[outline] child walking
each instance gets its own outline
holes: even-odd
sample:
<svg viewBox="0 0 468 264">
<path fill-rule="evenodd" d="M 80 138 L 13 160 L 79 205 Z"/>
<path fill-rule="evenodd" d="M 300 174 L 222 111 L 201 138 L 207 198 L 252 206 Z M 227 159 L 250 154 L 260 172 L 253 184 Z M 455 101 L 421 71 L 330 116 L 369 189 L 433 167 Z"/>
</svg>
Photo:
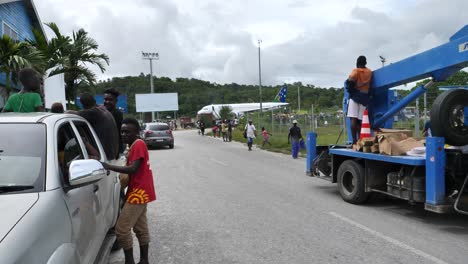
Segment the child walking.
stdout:
<svg viewBox="0 0 468 264">
<path fill-rule="evenodd" d="M 265 128 L 266 127 L 262 127 L 262 132 L 263 140 L 262 147 L 264 147 L 265 143 L 269 144 L 271 147 L 271 143 L 269 141 L 269 136 L 272 136 L 272 134 L 268 132 Z"/>
</svg>

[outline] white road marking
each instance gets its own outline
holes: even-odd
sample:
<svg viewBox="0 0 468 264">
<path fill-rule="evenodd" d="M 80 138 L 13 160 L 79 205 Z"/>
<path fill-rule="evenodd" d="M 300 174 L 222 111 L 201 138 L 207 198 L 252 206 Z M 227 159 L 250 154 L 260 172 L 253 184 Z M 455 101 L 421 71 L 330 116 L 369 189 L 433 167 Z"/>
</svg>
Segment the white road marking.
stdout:
<svg viewBox="0 0 468 264">
<path fill-rule="evenodd" d="M 448 263 L 429 254 L 425 252 L 410 246 L 400 241 L 385 235 L 377 231 L 371 229 L 350 219 L 339 214 L 334 212 L 329 212 L 329 214 L 341 220 L 350 224 L 367 232 L 388 242 L 399 247 L 407 250 L 419 256 L 429 260 L 435 263 L 442 264 L 448 264 Z"/>
<path fill-rule="evenodd" d="M 228 166 L 229 165 L 225 163 L 215 159 L 211 158 L 210 160 L 220 165 L 224 166 Z"/>
</svg>

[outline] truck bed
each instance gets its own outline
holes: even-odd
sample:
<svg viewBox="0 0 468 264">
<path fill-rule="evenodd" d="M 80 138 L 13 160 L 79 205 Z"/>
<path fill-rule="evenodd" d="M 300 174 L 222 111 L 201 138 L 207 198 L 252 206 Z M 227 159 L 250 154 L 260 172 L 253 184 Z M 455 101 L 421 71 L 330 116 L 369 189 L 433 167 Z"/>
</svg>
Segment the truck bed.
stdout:
<svg viewBox="0 0 468 264">
<path fill-rule="evenodd" d="M 360 152 L 350 149 L 330 149 L 328 153 L 335 155 L 339 155 L 351 157 L 380 161 L 416 166 L 424 166 L 426 162 L 426 157 L 404 156 L 391 156 L 379 154 Z"/>
</svg>

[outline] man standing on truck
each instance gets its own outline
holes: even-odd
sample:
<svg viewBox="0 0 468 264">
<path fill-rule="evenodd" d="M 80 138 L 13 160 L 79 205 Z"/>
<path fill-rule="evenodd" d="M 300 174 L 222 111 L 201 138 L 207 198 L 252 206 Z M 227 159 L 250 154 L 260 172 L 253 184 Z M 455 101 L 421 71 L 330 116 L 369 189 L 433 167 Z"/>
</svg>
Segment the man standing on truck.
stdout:
<svg viewBox="0 0 468 264">
<path fill-rule="evenodd" d="M 358 140 L 361 127 L 361 122 L 365 108 L 366 108 L 369 100 L 369 96 L 370 84 L 372 76 L 372 71 L 366 67 L 367 62 L 366 57 L 361 55 L 357 58 L 356 67 L 351 73 L 347 79 L 346 84 L 349 94 L 350 98 L 348 104 L 347 115 L 350 119 L 351 123 L 351 133 L 352 131 L 353 144 L 355 144 Z"/>
<path fill-rule="evenodd" d="M 125 257 L 125 264 L 134 264 L 132 229 L 136 235 L 140 246 L 140 263 L 145 264 L 150 264 L 148 256 L 150 237 L 147 220 L 147 204 L 156 200 L 156 196 L 153 179 L 153 174 L 150 165 L 148 150 L 143 140 L 139 139 L 140 129 L 138 121 L 133 118 L 127 118 L 122 121 L 121 133 L 123 142 L 130 146 L 126 166 L 119 166 L 103 163 L 104 168 L 121 173 L 128 174 L 130 178 L 127 191 L 125 204 L 117 221 L 115 229 L 119 245 L 123 246 Z"/>
</svg>

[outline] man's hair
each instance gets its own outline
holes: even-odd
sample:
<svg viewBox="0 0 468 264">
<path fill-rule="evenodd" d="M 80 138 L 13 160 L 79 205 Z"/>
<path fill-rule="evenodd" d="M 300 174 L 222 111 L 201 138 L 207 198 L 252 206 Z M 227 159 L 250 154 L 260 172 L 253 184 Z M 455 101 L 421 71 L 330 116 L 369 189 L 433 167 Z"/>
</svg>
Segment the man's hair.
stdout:
<svg viewBox="0 0 468 264">
<path fill-rule="evenodd" d="M 96 104 L 95 98 L 89 93 L 82 93 L 80 96 L 80 101 L 83 106 L 84 109 L 88 109 L 94 107 Z"/>
<path fill-rule="evenodd" d="M 53 103 L 51 107 L 51 112 L 54 113 L 64 113 L 64 108 L 62 104 L 63 103 L 57 102 L 55 103 Z"/>
<path fill-rule="evenodd" d="M 109 88 L 105 90 L 104 93 L 105 94 L 110 94 L 112 95 L 117 99 L 120 94 L 115 88 Z"/>
<path fill-rule="evenodd" d="M 366 64 L 367 64 L 366 57 L 362 55 L 357 58 L 356 66 L 359 68 L 365 68 Z"/>
<path fill-rule="evenodd" d="M 122 120 L 122 125 L 125 124 L 129 124 L 134 126 L 137 130 L 137 132 L 140 132 L 140 125 L 138 121 L 134 118 L 126 118 Z"/>
<path fill-rule="evenodd" d="M 19 75 L 19 77 L 18 75 L 20 81 L 23 85 L 26 90 L 30 90 L 35 88 L 37 87 L 30 87 L 30 85 L 33 85 L 39 87 L 41 82 L 40 79 L 40 74 L 35 70 L 31 68 L 25 68 L 21 70 L 20 69 Z"/>
</svg>

